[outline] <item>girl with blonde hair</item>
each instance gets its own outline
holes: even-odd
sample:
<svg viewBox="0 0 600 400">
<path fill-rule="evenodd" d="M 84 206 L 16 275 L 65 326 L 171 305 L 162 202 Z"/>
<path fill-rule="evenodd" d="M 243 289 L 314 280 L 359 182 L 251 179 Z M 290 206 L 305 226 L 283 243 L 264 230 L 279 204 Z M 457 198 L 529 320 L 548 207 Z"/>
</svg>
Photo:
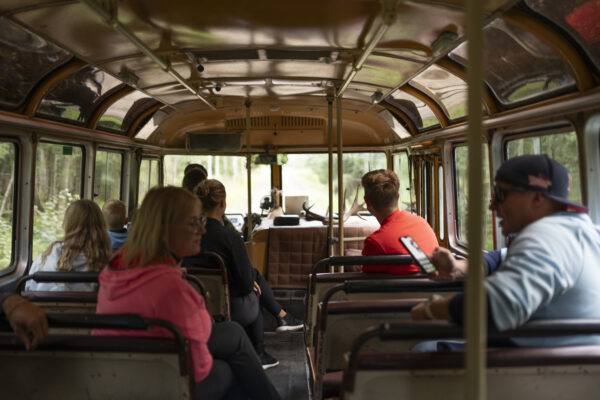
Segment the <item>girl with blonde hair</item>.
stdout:
<svg viewBox="0 0 600 400">
<path fill-rule="evenodd" d="M 110 240 L 106 231 L 106 226 L 103 215 L 99 207 L 92 200 L 82 199 L 72 202 L 66 210 L 63 222 L 64 237 L 50 244 L 48 248 L 34 261 L 30 269 L 30 274 L 40 271 L 53 271 L 76 272 L 85 271 L 98 272 L 105 266 L 109 259 L 111 254 Z M 26 290 L 35 291 L 94 291 L 96 286 L 85 283 L 36 283 L 29 280 L 26 285 Z"/>
<path fill-rule="evenodd" d="M 213 324 L 205 304 L 204 298 L 193 289 L 184 278 L 185 274 L 176 260 L 199 252 L 202 235 L 206 232 L 201 214 L 201 204 L 197 197 L 184 189 L 175 187 L 152 188 L 145 197 L 133 223 L 131 232 L 125 245 L 114 254 L 107 267 L 100 273 L 97 314 L 132 313 L 147 318 L 156 318 L 166 320 L 177 326 L 189 342 L 193 361 L 196 399 L 280 399 L 279 395 L 265 374 L 244 330 L 236 322 L 225 322 Z M 170 336 L 164 329 L 156 328 L 145 334 L 149 336 Z M 129 334 L 122 331 L 102 330 L 93 334 L 125 335 Z M 130 333 L 139 337 L 139 331 Z"/>
</svg>

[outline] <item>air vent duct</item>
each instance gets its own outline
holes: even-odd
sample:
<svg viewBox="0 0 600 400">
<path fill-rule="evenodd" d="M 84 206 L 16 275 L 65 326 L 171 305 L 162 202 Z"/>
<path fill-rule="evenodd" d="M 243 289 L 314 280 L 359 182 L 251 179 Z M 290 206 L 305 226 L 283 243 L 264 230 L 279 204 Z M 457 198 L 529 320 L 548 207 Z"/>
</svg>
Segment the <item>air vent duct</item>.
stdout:
<svg viewBox="0 0 600 400">
<path fill-rule="evenodd" d="M 242 146 L 242 136 L 241 132 L 201 132 L 197 133 L 187 133 L 187 146 L 190 151 L 212 151 L 235 152 L 240 150 Z"/>
</svg>

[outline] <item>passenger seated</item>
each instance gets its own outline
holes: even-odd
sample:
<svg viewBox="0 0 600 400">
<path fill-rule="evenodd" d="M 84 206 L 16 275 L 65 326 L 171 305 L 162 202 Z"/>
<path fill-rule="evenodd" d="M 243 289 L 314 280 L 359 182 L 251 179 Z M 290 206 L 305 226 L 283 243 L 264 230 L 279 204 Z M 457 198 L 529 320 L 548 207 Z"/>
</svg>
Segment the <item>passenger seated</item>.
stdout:
<svg viewBox="0 0 600 400">
<path fill-rule="evenodd" d="M 301 330 L 304 324 L 287 313 L 275 299 L 272 291 L 268 283 L 252 265 L 241 237 L 238 233 L 225 227 L 222 220 L 226 207 L 226 191 L 221 182 L 209 178 L 196 187 L 196 192 L 204 208 L 204 214 L 207 218 L 206 227 L 207 233 L 203 236 L 201 246 L 203 251 L 213 251 L 222 257 L 227 268 L 230 289 L 231 305 L 231 318 L 244 326 L 258 354 L 265 369 L 276 366 L 280 363 L 264 350 L 264 324 L 261 306 L 263 306 L 277 318 L 277 331 Z M 183 260 L 183 266 L 192 266 L 198 263 L 192 256 Z"/>
<path fill-rule="evenodd" d="M 488 324 L 501 331 L 516 328 L 531 320 L 542 319 L 585 318 L 600 318 L 600 268 L 595 264 L 600 258 L 600 227 L 594 225 L 588 215 L 586 208 L 568 200 L 570 177 L 566 168 L 546 155 L 526 155 L 507 160 L 499 169 L 495 178 L 494 194 L 490 207 L 501 220 L 502 235 L 516 234 L 509 246 L 504 258 L 499 250 L 486 256 L 487 276 L 484 283 L 487 300 Z M 414 320 L 443 319 L 463 323 L 464 294 L 459 294 L 452 297 L 434 298 L 413 308 L 411 315 Z M 455 259 L 447 249 L 439 248 L 429 257 L 437 269 L 432 275 L 432 279 L 443 280 L 462 279 L 468 271 L 468 261 Z M 521 346 L 556 346 L 600 343 L 600 334 L 585 337 L 511 338 L 509 344 Z M 432 350 L 448 347 L 443 343 L 435 343 L 435 347 L 422 345 L 421 349 Z"/>
<path fill-rule="evenodd" d="M 114 252 L 124 245 L 127 239 L 128 233 L 126 225 L 128 221 L 126 214 L 126 207 L 124 203 L 118 200 L 110 200 L 104 204 L 102 210 L 108 229 L 108 234 L 110 238 L 112 251 Z"/>
<path fill-rule="evenodd" d="M 66 210 L 63 225 L 65 233 L 63 238 L 54 242 L 33 262 L 29 271 L 30 275 L 39 271 L 83 271 L 98 272 L 105 266 L 111 256 L 111 246 L 103 215 L 99 207 L 92 200 L 83 199 L 72 202 Z M 96 291 L 96 285 L 88 283 L 34 282 L 30 280 L 26 284 L 25 288 L 29 291 Z"/>
<path fill-rule="evenodd" d="M 128 241 L 112 258 L 108 266 L 101 273 L 97 309 L 97 314 L 128 313 L 138 314 L 146 318 L 157 318 L 169 321 L 179 328 L 184 336 L 189 340 L 194 368 L 195 392 L 197 399 L 279 399 L 280 397 L 262 369 L 257 356 L 243 329 L 235 322 L 212 323 L 203 298 L 184 278 L 184 272 L 174 259 L 196 254 L 200 251 L 200 242 L 205 231 L 204 220 L 201 216 L 201 205 L 197 197 L 183 189 L 175 187 L 152 188 L 144 199 L 133 224 Z M 100 330 L 93 334 L 127 335 L 138 336 L 139 332 Z M 158 327 L 145 334 L 149 336 L 169 336 L 167 332 Z"/>
<path fill-rule="evenodd" d="M 380 223 L 381 227 L 365 239 L 362 252 L 362 256 L 401 254 L 409 254 L 405 247 L 399 242 L 399 237 L 406 236 L 411 236 L 424 252 L 428 254 L 434 251 L 439 245 L 435 234 L 426 220 L 405 210 L 400 211 L 398 207 L 399 191 L 399 182 L 397 176 L 393 171 L 381 169 L 368 172 L 362 178 L 362 184 L 364 188 L 364 199 L 368 210 Z M 392 274 L 407 274 L 418 273 L 421 269 L 416 265 L 366 265 L 362 267 L 362 272 L 384 272 Z"/>
</svg>

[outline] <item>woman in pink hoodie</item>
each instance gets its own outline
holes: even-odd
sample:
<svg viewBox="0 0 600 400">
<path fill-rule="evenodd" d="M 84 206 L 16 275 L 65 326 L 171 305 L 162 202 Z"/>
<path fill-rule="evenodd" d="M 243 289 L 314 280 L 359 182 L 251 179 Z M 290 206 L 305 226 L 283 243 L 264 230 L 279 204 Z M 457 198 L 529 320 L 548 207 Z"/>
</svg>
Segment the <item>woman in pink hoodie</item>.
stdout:
<svg viewBox="0 0 600 400">
<path fill-rule="evenodd" d="M 202 297 L 184 279 L 184 272 L 174 259 L 199 253 L 201 237 L 205 232 L 204 221 L 201 217 L 201 205 L 197 197 L 181 188 L 166 187 L 150 189 L 138 211 L 127 242 L 114 256 L 100 275 L 100 289 L 98 295 L 97 314 L 128 313 L 138 314 L 146 318 L 157 318 L 169 321 L 179 328 L 184 336 L 189 340 L 194 365 L 195 393 L 197 399 L 280 399 L 279 395 L 264 373 L 253 347 L 241 326 L 233 322 L 213 324 Z M 163 328 L 155 328 L 145 334 L 151 336 L 171 336 Z M 102 331 L 102 334 L 141 336 L 140 332 Z"/>
</svg>

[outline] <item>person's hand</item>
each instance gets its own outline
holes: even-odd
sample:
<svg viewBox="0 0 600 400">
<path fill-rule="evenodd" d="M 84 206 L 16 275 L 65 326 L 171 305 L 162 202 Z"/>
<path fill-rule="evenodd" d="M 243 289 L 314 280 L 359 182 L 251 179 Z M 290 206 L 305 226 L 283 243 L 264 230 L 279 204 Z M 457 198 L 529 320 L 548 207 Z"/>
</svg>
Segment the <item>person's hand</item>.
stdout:
<svg viewBox="0 0 600 400">
<path fill-rule="evenodd" d="M 254 281 L 254 286 L 253 290 L 257 293 L 258 296 L 260 296 L 262 292 L 261 293 L 261 289 L 260 287 L 256 281 Z"/>
<path fill-rule="evenodd" d="M 411 319 L 417 321 L 428 320 L 430 319 L 427 314 L 425 310 L 424 303 L 420 303 L 415 306 L 411 309 Z"/>
<path fill-rule="evenodd" d="M 441 247 L 437 247 L 429 257 L 431 261 L 437 269 L 428 276 L 433 280 L 446 281 L 454 280 L 463 276 L 465 271 L 465 264 L 464 260 L 456 260 L 448 249 Z"/>
<path fill-rule="evenodd" d="M 5 299 L 3 306 L 6 316 L 12 328 L 24 343 L 28 351 L 29 350 L 35 349 L 40 342 L 48 335 L 48 326 L 46 314 L 42 309 L 21 297 L 16 294 Z"/>
</svg>

